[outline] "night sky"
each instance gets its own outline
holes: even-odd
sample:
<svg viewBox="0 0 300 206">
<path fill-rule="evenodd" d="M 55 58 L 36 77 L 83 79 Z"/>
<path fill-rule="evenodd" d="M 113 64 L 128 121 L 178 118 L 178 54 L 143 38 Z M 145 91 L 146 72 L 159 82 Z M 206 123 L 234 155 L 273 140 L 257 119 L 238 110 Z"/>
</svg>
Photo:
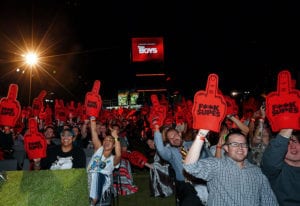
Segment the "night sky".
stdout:
<svg viewBox="0 0 300 206">
<path fill-rule="evenodd" d="M 146 70 L 163 71 L 172 79 L 167 83 L 170 93 L 178 91 L 185 96 L 192 97 L 195 92 L 205 88 L 207 77 L 211 72 L 219 75 L 219 88 L 226 93 L 233 89 L 246 90 L 257 93 L 276 89 L 277 73 L 284 69 L 290 69 L 299 89 L 299 68 L 300 64 L 299 51 L 300 41 L 299 22 L 299 14 L 297 5 L 288 1 L 279 4 L 272 1 L 242 1 L 237 5 L 232 2 L 205 1 L 205 3 L 193 1 L 129 1 L 63 1 L 5 0 L 0 2 L 0 96 L 6 96 L 9 83 L 17 83 L 19 87 L 18 99 L 26 105 L 28 101 L 29 81 L 29 73 L 27 69 L 24 74 L 16 73 L 16 68 L 23 69 L 20 60 L 20 55 L 23 48 L 32 46 L 39 47 L 43 52 L 44 62 L 40 71 L 33 71 L 32 82 L 32 98 L 38 95 L 41 89 L 46 89 L 51 98 L 63 98 L 67 100 L 83 101 L 85 93 L 90 90 L 95 79 L 99 79 L 102 83 L 100 92 L 103 99 L 116 99 L 118 90 L 133 89 L 137 87 L 134 76 L 136 71 L 142 72 Z M 163 37 L 165 48 L 165 61 L 161 63 L 150 63 L 138 64 L 130 62 L 130 37 Z"/>
</svg>

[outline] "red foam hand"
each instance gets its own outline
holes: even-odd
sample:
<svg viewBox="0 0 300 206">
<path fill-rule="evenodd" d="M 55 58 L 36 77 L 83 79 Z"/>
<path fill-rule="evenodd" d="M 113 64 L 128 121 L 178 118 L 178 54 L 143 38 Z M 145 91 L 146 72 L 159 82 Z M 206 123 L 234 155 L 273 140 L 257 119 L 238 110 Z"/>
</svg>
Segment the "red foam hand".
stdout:
<svg viewBox="0 0 300 206">
<path fill-rule="evenodd" d="M 137 151 L 131 151 L 133 152 L 129 153 L 129 155 L 128 159 L 131 164 L 139 167 L 142 168 L 144 167 L 145 163 L 147 163 L 148 159 L 141 153 Z"/>
<path fill-rule="evenodd" d="M 169 103 L 165 95 L 162 95 L 161 97 L 160 104 L 166 106 L 168 109 Z"/>
<path fill-rule="evenodd" d="M 128 159 L 129 161 L 130 154 L 131 153 L 127 151 L 124 151 L 121 153 L 121 157 L 125 159 Z"/>
<path fill-rule="evenodd" d="M 292 82 L 291 88 L 294 89 L 296 88 L 296 80 L 294 79 L 292 79 L 292 80 L 291 84 Z"/>
<path fill-rule="evenodd" d="M 23 107 L 21 111 L 21 118 L 23 119 L 28 118 L 29 113 L 28 112 L 26 108 L 27 107 Z"/>
<path fill-rule="evenodd" d="M 178 104 L 176 109 L 175 116 L 175 120 L 177 125 L 180 124 L 182 124 L 186 122 L 186 120 L 185 115 L 181 106 L 179 105 Z"/>
<path fill-rule="evenodd" d="M 205 129 L 214 131 L 219 132 L 221 124 L 226 114 L 226 102 L 224 98 L 218 91 L 218 76 L 215 74 L 209 74 L 208 79 L 205 91 L 198 91 L 194 96 L 194 102 L 192 111 L 193 117 L 193 129 Z"/>
<path fill-rule="evenodd" d="M 33 115 L 36 117 L 40 116 L 39 115 L 39 114 L 44 106 L 43 103 L 44 99 L 47 94 L 48 93 L 44 90 L 43 90 L 39 93 L 38 97 L 34 98 L 32 106 L 33 111 Z"/>
<path fill-rule="evenodd" d="M 55 115 L 57 119 L 58 120 L 62 122 L 66 122 L 67 118 L 66 111 L 66 109 L 64 105 L 64 101 L 61 99 L 59 100 L 57 100 L 55 104 Z"/>
<path fill-rule="evenodd" d="M 248 113 L 252 116 L 255 111 L 259 110 L 260 105 L 258 101 L 258 99 L 257 101 L 254 97 L 250 97 L 248 100 L 244 101 L 242 106 L 243 108 L 243 114 L 247 114 Z"/>
<path fill-rule="evenodd" d="M 39 119 L 45 121 L 46 117 L 46 113 L 44 109 L 44 105 L 41 109 L 41 110 L 39 114 Z"/>
<path fill-rule="evenodd" d="M 47 143 L 45 138 L 39 131 L 38 133 L 38 128 L 36 118 L 30 118 L 29 120 L 29 124 L 28 131 L 24 136 L 24 147 L 29 159 L 33 159 L 42 158 L 46 157 L 46 155 Z"/>
<path fill-rule="evenodd" d="M 141 110 L 141 115 L 145 116 L 146 115 L 149 113 L 150 109 L 149 105 L 145 103 L 141 109 L 140 112 Z"/>
<path fill-rule="evenodd" d="M 53 120 L 52 117 L 53 112 L 52 111 L 51 107 L 48 105 L 47 105 L 45 110 L 46 116 L 45 121 L 45 125 L 52 125 Z"/>
<path fill-rule="evenodd" d="M 172 125 L 174 122 L 173 112 L 170 108 L 167 112 L 166 116 L 164 120 L 164 123 L 162 124 L 167 125 Z"/>
<path fill-rule="evenodd" d="M 89 117 L 93 116 L 97 118 L 101 109 L 102 105 L 102 100 L 100 95 L 99 94 L 100 86 L 101 82 L 99 80 L 95 80 L 92 90 L 92 91 L 86 93 L 85 100 L 85 104 L 86 115 Z"/>
<path fill-rule="evenodd" d="M 0 125 L 14 127 L 21 113 L 21 107 L 19 101 L 17 100 L 18 90 L 18 85 L 16 84 L 10 84 L 7 97 L 2 97 L 0 101 Z"/>
<path fill-rule="evenodd" d="M 226 114 L 238 114 L 238 107 L 234 99 L 229 96 L 225 95 L 223 95 L 225 99 L 227 107 L 227 111 Z"/>
<path fill-rule="evenodd" d="M 55 119 L 58 120 L 59 120 L 59 113 L 58 115 L 60 105 L 59 102 L 59 100 L 57 99 L 55 99 L 54 109 Z"/>
<path fill-rule="evenodd" d="M 77 104 L 76 111 L 78 121 L 82 121 L 86 120 L 82 118 L 85 118 L 84 114 L 82 113 L 84 113 L 84 109 L 82 104 L 80 103 L 82 102 L 78 102 Z"/>
<path fill-rule="evenodd" d="M 269 119 L 272 129 L 275 132 L 287 128 L 298 130 L 300 129 L 300 91 L 296 89 L 293 89 L 292 84 L 290 71 L 286 70 L 282 70 L 278 75 L 277 87 L 277 91 L 269 93 L 266 98 L 266 117 Z"/>
<path fill-rule="evenodd" d="M 151 97 L 152 107 L 151 107 L 149 116 L 148 120 L 151 124 L 154 129 L 155 124 L 156 125 L 162 126 L 167 113 L 167 109 L 166 106 L 160 104 L 159 99 L 158 101 L 158 96 L 156 94 L 152 94 Z"/>
<path fill-rule="evenodd" d="M 68 113 L 68 117 L 71 119 L 75 117 L 76 117 L 76 112 L 75 105 L 74 101 L 71 101 L 67 108 Z"/>
<path fill-rule="evenodd" d="M 27 106 L 28 117 L 27 118 L 33 117 L 33 111 L 31 106 Z"/>
<path fill-rule="evenodd" d="M 193 117 L 192 112 L 193 104 L 192 100 L 187 100 L 186 103 L 186 111 L 185 109 L 186 114 L 187 126 L 188 128 L 192 128 L 193 126 Z"/>
</svg>

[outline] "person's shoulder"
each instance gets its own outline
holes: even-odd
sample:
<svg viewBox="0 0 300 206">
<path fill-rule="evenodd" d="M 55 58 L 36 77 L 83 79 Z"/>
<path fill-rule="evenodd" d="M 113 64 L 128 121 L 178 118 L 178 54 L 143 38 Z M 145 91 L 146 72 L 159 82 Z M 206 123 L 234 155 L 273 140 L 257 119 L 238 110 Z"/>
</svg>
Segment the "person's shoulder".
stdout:
<svg viewBox="0 0 300 206">
<path fill-rule="evenodd" d="M 85 153 L 83 149 L 79 147 L 73 146 L 72 152 L 73 151 L 75 153 L 84 154 L 85 156 Z"/>
<path fill-rule="evenodd" d="M 52 145 L 51 143 L 51 146 L 47 147 L 48 151 L 52 152 L 57 151 L 61 151 L 62 150 L 60 145 L 54 145 L 56 144 Z"/>
</svg>

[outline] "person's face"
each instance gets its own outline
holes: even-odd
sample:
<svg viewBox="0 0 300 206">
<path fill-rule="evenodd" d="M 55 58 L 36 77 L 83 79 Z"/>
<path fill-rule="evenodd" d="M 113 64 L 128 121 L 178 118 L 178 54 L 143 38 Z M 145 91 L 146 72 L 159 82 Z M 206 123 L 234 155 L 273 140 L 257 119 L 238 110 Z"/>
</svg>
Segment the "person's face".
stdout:
<svg viewBox="0 0 300 206">
<path fill-rule="evenodd" d="M 112 150 L 114 147 L 115 142 L 113 137 L 109 135 L 110 136 L 106 136 L 103 140 L 103 144 L 104 150 Z"/>
<path fill-rule="evenodd" d="M 69 132 L 64 132 L 61 136 L 61 145 L 67 147 L 65 146 L 69 146 L 72 145 L 73 141 L 73 135 Z"/>
<path fill-rule="evenodd" d="M 148 139 L 147 142 L 148 145 L 150 149 L 155 149 L 155 144 L 153 140 L 152 139 Z"/>
<path fill-rule="evenodd" d="M 227 153 L 228 156 L 237 162 L 242 162 L 246 159 L 248 151 L 248 147 L 242 147 L 241 143 L 242 144 L 247 144 L 246 138 L 242 135 L 238 134 L 233 134 L 229 136 L 229 138 L 228 143 L 225 144 L 223 148 Z M 236 147 L 235 144 L 238 143 L 238 144 Z"/>
<path fill-rule="evenodd" d="M 286 153 L 285 159 L 292 162 L 299 164 L 300 164 L 300 144 L 298 140 L 295 136 L 292 135 L 289 142 L 287 154 Z"/>
<path fill-rule="evenodd" d="M 51 128 L 47 128 L 45 132 L 44 133 L 45 138 L 48 139 L 52 139 L 54 136 L 54 130 Z"/>
<path fill-rule="evenodd" d="M 79 129 L 75 127 L 73 128 L 72 129 L 72 130 L 75 136 L 77 136 L 79 133 Z"/>
<path fill-rule="evenodd" d="M 100 125 L 99 128 L 100 133 L 101 133 L 105 134 L 106 132 L 106 126 L 104 125 Z"/>
<path fill-rule="evenodd" d="M 166 135 L 169 142 L 172 146 L 178 147 L 182 145 L 182 138 L 180 134 L 175 130 L 172 130 L 168 131 Z"/>
</svg>

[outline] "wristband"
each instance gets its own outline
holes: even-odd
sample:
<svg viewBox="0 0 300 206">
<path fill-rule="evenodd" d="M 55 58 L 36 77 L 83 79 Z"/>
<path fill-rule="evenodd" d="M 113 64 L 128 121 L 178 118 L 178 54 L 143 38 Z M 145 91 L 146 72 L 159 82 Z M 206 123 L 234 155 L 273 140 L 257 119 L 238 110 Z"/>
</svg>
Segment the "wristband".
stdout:
<svg viewBox="0 0 300 206">
<path fill-rule="evenodd" d="M 222 149 L 222 145 L 216 145 L 217 150 L 218 149 Z"/>
<path fill-rule="evenodd" d="M 205 136 L 198 135 L 195 137 L 200 139 L 198 140 L 203 140 L 201 141 L 205 142 Z"/>
<path fill-rule="evenodd" d="M 116 137 L 114 138 L 115 142 L 120 141 L 120 138 L 118 137 Z"/>
<path fill-rule="evenodd" d="M 96 117 L 92 116 L 90 117 L 90 121 L 96 121 Z"/>
</svg>

